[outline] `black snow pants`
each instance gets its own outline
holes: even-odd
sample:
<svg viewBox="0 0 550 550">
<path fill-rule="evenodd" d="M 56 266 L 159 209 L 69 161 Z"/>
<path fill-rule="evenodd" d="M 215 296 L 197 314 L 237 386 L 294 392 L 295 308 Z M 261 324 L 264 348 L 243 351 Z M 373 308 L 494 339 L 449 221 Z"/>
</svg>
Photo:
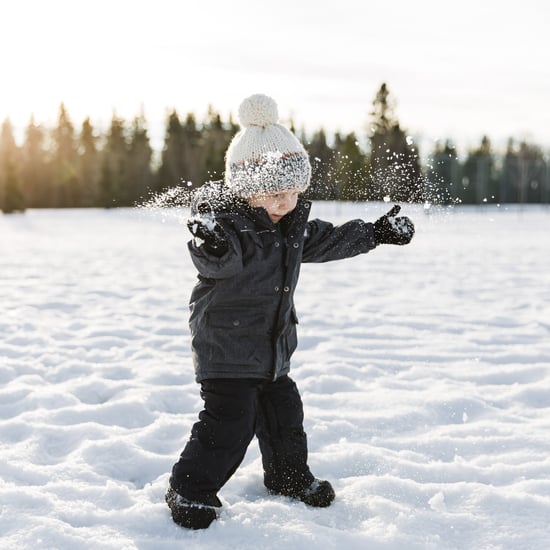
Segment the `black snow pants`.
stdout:
<svg viewBox="0 0 550 550">
<path fill-rule="evenodd" d="M 303 427 L 303 405 L 296 384 L 286 375 L 273 382 L 254 379 L 218 379 L 204 380 L 201 384 L 201 396 L 204 402 L 204 408 L 199 414 L 199 419 L 192 428 L 190 439 L 181 454 L 179 461 L 174 465 L 170 479 L 170 486 L 182 496 L 190 500 L 214 506 L 220 506 L 217 493 L 233 474 L 241 463 L 251 440 L 256 435 L 260 446 L 266 487 L 275 491 L 287 489 L 301 490 L 311 484 L 314 478 L 307 464 L 307 439 Z"/>
</svg>

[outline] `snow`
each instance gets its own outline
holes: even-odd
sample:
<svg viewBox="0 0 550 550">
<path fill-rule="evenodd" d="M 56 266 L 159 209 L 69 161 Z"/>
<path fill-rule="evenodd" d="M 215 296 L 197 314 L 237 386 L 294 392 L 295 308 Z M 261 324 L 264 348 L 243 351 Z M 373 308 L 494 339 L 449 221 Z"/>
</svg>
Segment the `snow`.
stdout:
<svg viewBox="0 0 550 550">
<path fill-rule="evenodd" d="M 550 208 L 537 206 L 425 208 L 421 205 L 401 209 L 416 222 L 416 236 L 409 247 L 383 246 L 365 256 L 328 264 L 304 266 L 297 296 L 300 342 L 291 371 L 303 395 L 312 471 L 333 483 L 338 497 L 329 509 L 313 509 L 283 497 L 268 496 L 263 487 L 257 442 L 252 443 L 243 464 L 219 495 L 224 504 L 220 519 L 204 532 L 189 532 L 173 524 L 163 498 L 171 467 L 185 443 L 201 403 L 192 373 L 187 326 L 187 300 L 196 276 L 186 249 L 185 209 L 171 210 L 162 217 L 139 210 L 32 210 L 22 215 L 0 216 L 0 549 L 223 549 L 227 548 L 358 549 L 540 549 L 550 547 L 550 260 L 549 248 Z M 315 203 L 312 215 L 337 221 L 360 217 L 371 221 L 388 210 L 388 204 Z"/>
</svg>

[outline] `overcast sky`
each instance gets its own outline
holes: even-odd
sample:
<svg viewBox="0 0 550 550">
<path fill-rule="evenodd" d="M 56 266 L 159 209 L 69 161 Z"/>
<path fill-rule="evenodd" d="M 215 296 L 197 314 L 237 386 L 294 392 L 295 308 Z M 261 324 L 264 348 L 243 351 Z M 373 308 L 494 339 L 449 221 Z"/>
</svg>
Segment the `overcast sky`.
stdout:
<svg viewBox="0 0 550 550">
<path fill-rule="evenodd" d="M 130 121 L 143 107 L 154 146 L 160 146 L 167 112 L 175 107 L 182 116 L 191 111 L 204 118 L 209 104 L 226 116 L 236 112 L 242 98 L 260 91 L 276 98 L 282 119 L 292 118 L 297 127 L 367 134 L 372 100 L 381 83 L 386 81 L 397 104 L 396 113 L 403 127 L 426 146 L 435 139 L 453 138 L 460 147 L 476 146 L 485 133 L 499 146 L 510 136 L 527 139 L 550 150 L 550 2 L 543 0 L 463 0 L 451 3 L 441 0 L 394 1 L 342 0 L 284 0 L 265 2 L 258 0 L 93 0 L 14 0 L 0 4 L 0 122 L 8 116 L 20 134 L 33 112 L 37 121 L 49 126 L 55 123 L 60 103 L 64 102 L 77 129 L 87 115 L 96 126 L 108 125 L 113 112 Z"/>
</svg>

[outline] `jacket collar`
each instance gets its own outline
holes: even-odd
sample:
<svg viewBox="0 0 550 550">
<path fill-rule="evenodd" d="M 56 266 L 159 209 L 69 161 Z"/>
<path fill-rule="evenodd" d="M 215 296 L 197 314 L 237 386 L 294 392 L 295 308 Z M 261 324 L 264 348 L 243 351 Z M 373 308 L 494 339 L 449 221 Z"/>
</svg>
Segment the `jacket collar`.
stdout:
<svg viewBox="0 0 550 550">
<path fill-rule="evenodd" d="M 245 201 L 245 207 L 247 211 L 247 215 L 252 218 L 256 222 L 268 229 L 272 230 L 279 226 L 284 235 L 296 232 L 299 228 L 304 226 L 309 216 L 311 201 L 305 199 L 299 198 L 295 209 L 286 215 L 276 224 L 272 222 L 266 210 L 261 207 L 250 207 Z"/>
</svg>

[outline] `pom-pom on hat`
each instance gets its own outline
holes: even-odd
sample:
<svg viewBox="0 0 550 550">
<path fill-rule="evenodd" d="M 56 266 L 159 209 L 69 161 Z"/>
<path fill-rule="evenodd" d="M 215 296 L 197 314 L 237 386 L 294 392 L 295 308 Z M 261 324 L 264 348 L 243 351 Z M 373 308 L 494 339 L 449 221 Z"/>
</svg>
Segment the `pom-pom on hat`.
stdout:
<svg viewBox="0 0 550 550">
<path fill-rule="evenodd" d="M 230 190 L 239 196 L 247 198 L 257 195 L 267 195 L 290 190 L 304 191 L 310 185 L 311 167 L 307 153 L 302 145 L 292 132 L 278 123 L 278 110 L 276 102 L 266 95 L 256 94 L 245 99 L 239 107 L 238 116 L 242 129 L 236 134 L 228 148 L 226 155 L 225 183 Z"/>
</svg>

